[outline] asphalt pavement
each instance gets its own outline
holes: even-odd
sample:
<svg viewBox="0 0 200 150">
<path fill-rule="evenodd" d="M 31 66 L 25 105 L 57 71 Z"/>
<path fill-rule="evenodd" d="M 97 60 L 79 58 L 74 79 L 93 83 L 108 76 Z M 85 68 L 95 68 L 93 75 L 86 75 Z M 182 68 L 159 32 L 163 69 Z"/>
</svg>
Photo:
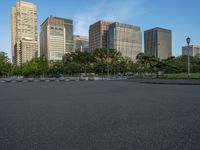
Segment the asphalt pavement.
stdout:
<svg viewBox="0 0 200 150">
<path fill-rule="evenodd" d="M 146 84 L 162 84 L 177 85 L 200 85 L 200 79 L 162 79 L 157 78 L 153 79 L 136 79 L 128 80 L 130 83 L 130 81 L 135 82 Z"/>
<path fill-rule="evenodd" d="M 139 82 L 117 81 L 100 81 L 84 82 L 77 81 L 73 82 L 38 82 L 16 83 L 6 83 L 0 84 L 0 150 L 200 150 L 200 85 L 179 85 L 157 84 L 140 84 Z"/>
</svg>

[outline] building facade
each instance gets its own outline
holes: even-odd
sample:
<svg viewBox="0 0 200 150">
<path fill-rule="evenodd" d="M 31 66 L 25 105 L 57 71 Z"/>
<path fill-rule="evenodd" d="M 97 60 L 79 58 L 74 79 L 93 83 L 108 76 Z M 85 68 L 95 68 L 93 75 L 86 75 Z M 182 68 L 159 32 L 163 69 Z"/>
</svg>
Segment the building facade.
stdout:
<svg viewBox="0 0 200 150">
<path fill-rule="evenodd" d="M 115 22 L 115 23 L 109 25 L 108 38 L 108 44 L 107 48 L 115 49 L 118 51 L 120 51 L 123 57 L 128 57 L 132 59 L 133 60 L 135 60 L 137 55 L 141 52 L 142 46 L 142 34 L 140 29 L 141 28 L 136 26 L 120 23 Z"/>
<path fill-rule="evenodd" d="M 11 41 L 12 57 L 12 62 L 17 65 L 20 65 L 26 62 L 31 60 L 32 58 L 36 57 L 38 50 L 38 43 L 37 24 L 37 6 L 32 3 L 25 2 L 21 1 L 17 2 L 13 8 L 12 6 L 11 19 L 11 37 L 12 43 Z"/>
<path fill-rule="evenodd" d="M 41 26 L 40 39 L 40 55 L 42 56 L 46 56 L 46 58 L 50 61 L 62 60 L 62 58 L 65 53 L 69 53 L 74 51 L 73 44 L 73 21 L 69 19 L 60 18 L 50 16 L 52 17 L 48 17 Z"/>
<path fill-rule="evenodd" d="M 194 45 L 189 45 L 191 46 L 186 46 L 182 47 L 182 54 L 183 56 L 186 55 L 188 56 L 188 49 L 189 51 L 189 56 L 198 57 L 200 57 L 200 46 Z"/>
<path fill-rule="evenodd" d="M 74 35 L 74 51 L 89 52 L 89 40 L 88 36 L 86 36 Z"/>
<path fill-rule="evenodd" d="M 144 43 L 145 53 L 159 58 L 162 59 L 166 59 L 172 56 L 172 39 L 171 30 L 160 28 L 156 27 L 156 28 L 151 29 L 144 32 Z"/>
<path fill-rule="evenodd" d="M 105 21 L 99 21 L 95 23 L 89 27 L 89 50 L 92 51 L 98 48 L 107 48 L 107 34 L 109 29 L 109 25 L 113 22 Z"/>
</svg>

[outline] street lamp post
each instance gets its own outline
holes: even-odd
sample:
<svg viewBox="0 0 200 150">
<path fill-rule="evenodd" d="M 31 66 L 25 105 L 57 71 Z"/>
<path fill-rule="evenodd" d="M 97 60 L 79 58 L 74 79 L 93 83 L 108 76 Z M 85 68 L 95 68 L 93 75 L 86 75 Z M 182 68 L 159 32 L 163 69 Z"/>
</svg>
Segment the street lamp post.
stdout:
<svg viewBox="0 0 200 150">
<path fill-rule="evenodd" d="M 190 56 L 189 47 L 191 39 L 190 37 L 187 37 L 186 41 L 187 43 L 188 48 L 187 46 L 188 49 L 188 76 L 190 76 Z"/>
<path fill-rule="evenodd" d="M 107 47 L 107 76 L 109 76 L 109 49 Z"/>
</svg>

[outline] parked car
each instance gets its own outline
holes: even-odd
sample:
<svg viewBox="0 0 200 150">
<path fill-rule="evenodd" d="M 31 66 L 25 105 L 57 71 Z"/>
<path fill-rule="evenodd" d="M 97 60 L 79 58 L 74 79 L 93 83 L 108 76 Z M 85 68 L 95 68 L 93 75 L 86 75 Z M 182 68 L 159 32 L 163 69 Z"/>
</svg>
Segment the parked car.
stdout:
<svg viewBox="0 0 200 150">
<path fill-rule="evenodd" d="M 133 73 L 131 72 L 127 72 L 129 73 L 125 73 L 127 74 L 125 75 L 127 79 L 134 79 L 135 77 Z"/>
<path fill-rule="evenodd" d="M 64 76 L 61 74 L 52 74 L 51 77 L 54 78 L 60 78 Z"/>
</svg>

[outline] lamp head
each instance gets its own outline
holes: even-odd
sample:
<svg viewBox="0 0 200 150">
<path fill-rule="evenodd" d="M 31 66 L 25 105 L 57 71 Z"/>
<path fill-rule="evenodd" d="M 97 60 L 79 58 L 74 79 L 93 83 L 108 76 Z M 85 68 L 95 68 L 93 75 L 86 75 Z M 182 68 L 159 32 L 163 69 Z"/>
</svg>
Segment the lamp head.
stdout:
<svg viewBox="0 0 200 150">
<path fill-rule="evenodd" d="M 189 37 L 187 37 L 186 41 L 188 45 L 190 44 L 191 40 L 191 38 Z"/>
</svg>

